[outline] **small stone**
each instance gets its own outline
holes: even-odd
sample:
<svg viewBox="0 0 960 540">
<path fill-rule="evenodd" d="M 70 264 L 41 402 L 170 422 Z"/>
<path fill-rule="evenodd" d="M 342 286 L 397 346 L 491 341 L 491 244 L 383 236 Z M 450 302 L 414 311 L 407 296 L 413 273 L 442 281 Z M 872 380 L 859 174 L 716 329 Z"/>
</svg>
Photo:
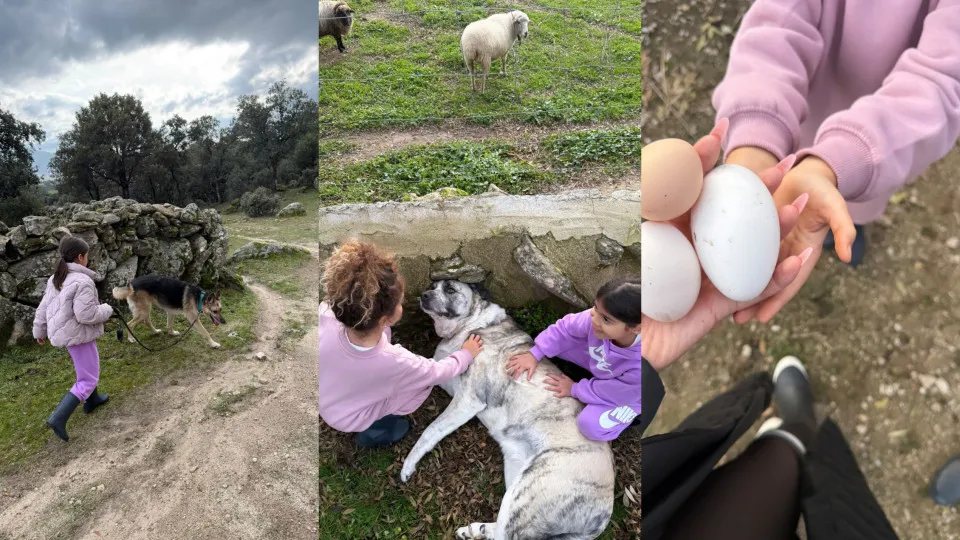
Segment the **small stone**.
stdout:
<svg viewBox="0 0 960 540">
<path fill-rule="evenodd" d="M 258 462 L 258 458 L 254 457 L 252 460 L 253 463 L 257 463 Z"/>
<path fill-rule="evenodd" d="M 900 332 L 903 330 L 902 325 L 898 324 L 900 323 L 895 323 L 893 327 L 895 332 Z"/>
<path fill-rule="evenodd" d="M 267 358 L 266 354 L 262 352 L 258 352 L 255 354 L 255 358 L 260 361 L 265 361 Z"/>
<path fill-rule="evenodd" d="M 96 490 L 99 491 L 104 491 L 105 487 L 105 485 L 103 484 L 99 484 L 101 485 L 96 486 Z"/>
<path fill-rule="evenodd" d="M 867 431 L 867 426 L 865 425 L 858 425 L 856 428 L 857 432 L 861 435 L 865 435 Z"/>
<path fill-rule="evenodd" d="M 222 487 L 223 489 L 227 489 L 228 488 L 228 484 L 223 484 Z"/>
<path fill-rule="evenodd" d="M 198 470 L 198 466 L 194 465 L 195 466 L 190 467 L 190 472 L 193 473 L 197 471 Z"/>
<path fill-rule="evenodd" d="M 741 357 L 745 359 L 750 357 L 752 353 L 752 349 L 750 345 L 744 344 L 741 350 Z"/>
<path fill-rule="evenodd" d="M 775 333 L 779 333 L 781 331 L 781 327 L 778 325 L 775 325 L 771 326 L 771 331 Z"/>
<path fill-rule="evenodd" d="M 946 242 L 946 246 L 951 249 L 957 249 L 960 245 L 960 238 L 954 237 L 950 237 Z"/>
</svg>

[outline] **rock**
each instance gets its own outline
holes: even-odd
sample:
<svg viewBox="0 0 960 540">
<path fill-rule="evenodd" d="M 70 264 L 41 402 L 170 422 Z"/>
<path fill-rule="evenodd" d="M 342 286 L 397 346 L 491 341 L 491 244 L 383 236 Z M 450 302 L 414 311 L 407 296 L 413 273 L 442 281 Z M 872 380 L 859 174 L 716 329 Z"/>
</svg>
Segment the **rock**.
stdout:
<svg viewBox="0 0 960 540">
<path fill-rule="evenodd" d="M 26 252 L 22 247 L 27 238 L 27 233 L 24 226 L 20 225 L 10 230 L 8 234 L 7 233 L 9 243 L 16 249 L 22 253 Z"/>
<path fill-rule="evenodd" d="M 106 274 L 104 288 L 109 293 L 116 287 L 124 287 L 129 285 L 136 276 L 139 261 L 139 257 L 135 255 L 117 264 L 115 268 Z"/>
<path fill-rule="evenodd" d="M 81 232 L 97 228 L 100 224 L 98 222 L 82 221 L 71 221 L 64 226 L 68 229 L 75 235 L 80 232 Z"/>
<path fill-rule="evenodd" d="M 97 212 L 91 211 L 83 211 L 75 213 L 72 217 L 73 221 L 82 222 L 89 222 L 99 224 L 103 221 L 103 215 Z"/>
<path fill-rule="evenodd" d="M 458 255 L 431 263 L 431 267 L 430 280 L 437 280 L 454 279 L 469 283 L 481 283 L 487 278 L 487 272 L 478 266 L 470 264 L 466 264 L 462 258 Z"/>
<path fill-rule="evenodd" d="M 9 298 L 15 296 L 17 288 L 17 280 L 10 274 L 6 272 L 2 272 L 0 275 L 0 296 Z"/>
<path fill-rule="evenodd" d="M 496 185 L 492 183 L 490 183 L 487 188 L 485 192 L 486 193 L 501 194 L 505 194 L 505 192 L 500 188 Z"/>
<path fill-rule="evenodd" d="M 260 361 L 265 361 L 267 358 L 266 354 L 262 352 L 258 352 L 255 354 L 255 358 Z"/>
<path fill-rule="evenodd" d="M 18 302 L 28 304 L 32 306 L 38 306 L 46 290 L 47 278 L 37 277 L 39 278 L 30 278 L 20 282 L 16 287 L 16 291 L 13 296 Z"/>
<path fill-rule="evenodd" d="M 0 297 L 0 349 L 10 345 L 32 342 L 32 330 L 35 308 Z"/>
<path fill-rule="evenodd" d="M 184 272 L 188 263 L 192 258 L 192 252 L 189 241 L 182 239 L 172 241 L 161 240 L 157 241 L 157 247 L 146 263 L 145 273 L 154 273 L 167 276 L 173 276 L 180 277 Z"/>
<path fill-rule="evenodd" d="M 4 222 L 0 221 L 0 234 L 5 234 L 10 230 L 9 228 Z"/>
<path fill-rule="evenodd" d="M 548 291 L 579 309 L 585 309 L 588 305 L 579 295 L 570 281 L 556 269 L 545 255 L 533 243 L 529 236 L 524 235 L 519 246 L 514 251 L 514 258 L 525 274 Z"/>
<path fill-rule="evenodd" d="M 199 207 L 195 203 L 191 203 L 183 208 L 179 219 L 185 223 L 199 225 L 201 222 L 201 215 Z"/>
<path fill-rule="evenodd" d="M 59 243 L 62 239 L 66 237 L 71 236 L 70 230 L 65 227 L 56 227 L 50 232 L 50 236 L 55 239 Z"/>
<path fill-rule="evenodd" d="M 23 227 L 28 236 L 43 236 L 47 234 L 53 226 L 53 221 L 51 218 L 44 216 L 30 216 L 23 218 Z"/>
<path fill-rule="evenodd" d="M 226 263 L 231 264 L 249 259 L 266 259 L 274 256 L 289 255 L 309 255 L 309 251 L 299 247 L 278 243 L 250 242 L 238 248 L 228 259 Z"/>
<path fill-rule="evenodd" d="M 277 217 L 281 217 L 302 216 L 306 214 L 306 210 L 302 204 L 298 202 L 295 202 L 288 205 L 282 209 L 278 212 Z"/>
<path fill-rule="evenodd" d="M 153 236 L 157 232 L 158 228 L 156 221 L 149 217 L 141 216 L 136 221 L 136 235 L 142 238 L 148 238 Z"/>
<path fill-rule="evenodd" d="M 109 214 L 104 214 L 101 223 L 108 226 L 120 223 L 121 219 L 118 215 L 111 213 L 107 213 Z"/>
<path fill-rule="evenodd" d="M 605 236 L 602 236 L 596 240 L 596 250 L 600 258 L 600 265 L 607 266 L 617 264 L 620 260 L 625 249 L 615 241 Z"/>
<path fill-rule="evenodd" d="M 746 344 L 744 344 L 741 350 L 741 357 L 745 359 L 749 358 L 752 354 L 752 349 L 750 345 Z"/>
<path fill-rule="evenodd" d="M 54 251 L 46 251 L 34 255 L 21 261 L 11 265 L 8 270 L 16 279 L 18 283 L 26 279 L 33 278 L 37 278 L 51 275 L 60 256 L 58 252 Z"/>
<path fill-rule="evenodd" d="M 957 249 L 960 245 L 960 238 L 954 237 L 950 237 L 946 242 L 946 246 L 951 249 Z"/>
</svg>

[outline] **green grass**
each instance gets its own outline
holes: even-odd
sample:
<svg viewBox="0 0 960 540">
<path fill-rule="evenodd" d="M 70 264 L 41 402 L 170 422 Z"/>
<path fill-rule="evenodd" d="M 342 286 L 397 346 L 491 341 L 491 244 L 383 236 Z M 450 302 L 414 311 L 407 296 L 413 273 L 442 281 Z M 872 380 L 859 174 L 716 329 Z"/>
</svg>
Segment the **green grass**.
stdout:
<svg viewBox="0 0 960 540">
<path fill-rule="evenodd" d="M 209 406 L 209 410 L 214 413 L 221 416 L 228 416 L 237 412 L 237 405 L 244 401 L 244 400 L 255 392 L 256 386 L 248 385 L 237 391 L 219 391 Z"/>
<path fill-rule="evenodd" d="M 641 151 L 640 127 L 633 127 L 611 130 L 587 130 L 550 135 L 541 143 L 556 163 L 565 167 L 580 166 L 589 163 L 607 163 L 614 162 L 634 165 L 639 163 Z"/>
<path fill-rule="evenodd" d="M 281 208 L 293 202 L 300 202 L 306 210 L 306 215 L 282 218 L 272 217 L 251 218 L 240 212 L 226 212 L 226 206 L 218 208 L 222 215 L 224 225 L 228 230 L 230 237 L 229 248 L 231 252 L 249 242 L 251 238 L 264 238 L 279 242 L 312 246 L 317 243 L 317 220 L 318 200 L 311 190 L 303 191 L 298 189 L 281 192 Z"/>
<path fill-rule="evenodd" d="M 452 11 L 448 0 L 352 2 L 357 18 L 352 35 L 346 40 L 347 53 L 330 52 L 336 46 L 331 38 L 320 39 L 321 60 L 319 97 L 321 136 L 345 130 L 431 123 L 458 117 L 475 124 L 488 125 L 500 118 L 525 124 L 580 123 L 595 120 L 638 119 L 641 106 L 641 60 L 639 0 L 598 0 L 590 4 L 599 7 L 636 6 L 635 12 L 607 13 L 600 11 L 559 12 L 539 10 L 534 3 L 521 6 L 531 19 L 529 38 L 507 56 L 507 77 L 500 76 L 500 61 L 491 66 L 486 95 L 472 93 L 458 43 L 463 29 L 469 22 L 486 17 L 490 12 L 475 7 L 495 5 L 485 0 L 460 0 Z M 443 11 L 365 20 L 365 14 L 374 11 L 395 11 L 402 8 L 408 11 L 449 8 Z M 567 2 L 558 0 L 551 3 L 560 6 Z"/>
<path fill-rule="evenodd" d="M 324 202 L 375 202 L 389 200 L 402 200 L 410 194 L 423 195 L 445 187 L 452 187 L 473 195 L 486 191 L 490 183 L 494 183 L 503 190 L 513 194 L 527 193 L 553 180 L 553 175 L 518 157 L 513 146 L 505 143 L 483 142 L 479 143 L 454 143 L 412 147 L 380 155 L 371 160 L 341 167 L 329 167 L 321 170 L 320 200 Z"/>
<path fill-rule="evenodd" d="M 249 259 L 236 264 L 237 271 L 241 274 L 253 278 L 285 296 L 297 293 L 303 290 L 304 285 L 298 277 L 302 268 L 306 265 L 310 265 L 312 260 L 311 255 L 305 253 L 275 255 L 265 259 Z M 316 241 L 316 222 L 314 227 L 315 243 Z"/>
<path fill-rule="evenodd" d="M 640 150 L 639 128 L 617 128 L 574 131 L 547 136 L 539 145 L 522 145 L 493 140 L 478 142 L 460 142 L 415 146 L 388 152 L 369 160 L 345 165 L 321 166 L 319 192 L 321 204 L 393 201 L 424 195 L 442 188 L 453 188 L 465 194 L 476 194 L 486 191 L 491 183 L 510 194 L 527 194 L 539 192 L 546 186 L 567 181 L 583 168 L 605 166 L 610 174 L 638 166 Z"/>
<path fill-rule="evenodd" d="M 228 324 L 215 329 L 207 325 L 212 335 L 223 346 L 218 350 L 210 349 L 200 334 L 194 331 L 175 347 L 161 353 L 149 353 L 137 345 L 126 341 L 118 343 L 113 333 L 117 324 L 114 319 L 106 324 L 107 333 L 97 341 L 101 362 L 101 389 L 111 395 L 111 403 L 105 407 L 118 407 L 137 389 L 180 371 L 207 367 L 227 360 L 238 352 L 247 350 L 255 337 L 253 331 L 257 318 L 256 299 L 252 293 L 226 290 L 223 294 L 223 312 Z M 0 473 L 8 471 L 39 451 L 54 437 L 44 422 L 65 393 L 76 382 L 73 366 L 66 350 L 49 346 L 29 345 L 11 348 L 0 354 L 0 466 Z M 134 329 L 146 346 L 161 347 L 175 339 L 165 334 L 151 335 L 142 325 Z M 87 418 L 78 407 L 68 426 L 68 431 L 83 431 Z M 153 320 L 155 326 L 165 328 L 166 316 L 154 309 Z M 183 333 L 189 325 L 180 317 L 174 326 Z M 235 331 L 237 338 L 228 336 Z"/>
</svg>

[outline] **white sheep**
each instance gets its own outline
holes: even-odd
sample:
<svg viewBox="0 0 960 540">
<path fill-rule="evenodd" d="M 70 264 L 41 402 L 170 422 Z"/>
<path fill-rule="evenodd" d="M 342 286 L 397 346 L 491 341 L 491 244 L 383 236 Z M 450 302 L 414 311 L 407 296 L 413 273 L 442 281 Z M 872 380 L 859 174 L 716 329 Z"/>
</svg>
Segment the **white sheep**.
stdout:
<svg viewBox="0 0 960 540">
<path fill-rule="evenodd" d="M 347 36 L 351 33 L 354 12 L 346 2 L 339 1 L 319 0 L 319 38 L 327 36 L 331 36 L 335 38 L 339 53 L 346 51 L 342 41 L 342 36 Z"/>
<path fill-rule="evenodd" d="M 529 17 L 522 11 L 515 10 L 508 13 L 495 14 L 481 20 L 475 21 L 466 26 L 461 37 L 461 51 L 471 78 L 471 90 L 476 92 L 475 64 L 479 64 L 482 71 L 480 90 L 481 94 L 485 92 L 486 80 L 492 60 L 502 59 L 502 74 L 506 76 L 506 56 L 515 41 L 519 44 L 528 34 Z"/>
</svg>

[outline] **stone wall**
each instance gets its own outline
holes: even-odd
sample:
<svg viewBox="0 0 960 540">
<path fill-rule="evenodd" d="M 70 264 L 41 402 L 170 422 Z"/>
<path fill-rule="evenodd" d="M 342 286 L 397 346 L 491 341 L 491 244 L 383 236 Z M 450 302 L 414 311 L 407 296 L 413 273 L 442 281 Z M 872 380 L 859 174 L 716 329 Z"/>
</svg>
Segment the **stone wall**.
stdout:
<svg viewBox="0 0 960 540">
<path fill-rule="evenodd" d="M 407 299 L 413 301 L 433 280 L 451 278 L 484 284 L 492 293 L 496 302 L 508 308 L 555 298 L 574 308 L 585 308 L 603 283 L 621 274 L 640 274 L 640 193 L 633 191 L 621 191 L 605 197 L 597 190 L 587 189 L 556 195 L 515 196 L 494 192 L 477 196 L 446 199 L 429 196 L 417 201 L 343 205 L 320 208 L 320 263 L 325 262 L 337 245 L 350 238 L 372 241 L 383 249 L 396 253 L 407 284 Z"/>
<path fill-rule="evenodd" d="M 98 285 L 101 301 L 112 301 L 111 291 L 113 287 L 126 285 L 136 276 L 152 273 L 175 277 L 210 288 L 216 285 L 228 253 L 228 237 L 218 212 L 212 209 L 200 210 L 193 202 L 182 209 L 166 204 L 146 204 L 116 197 L 101 201 L 46 209 L 45 215 L 25 217 L 23 224 L 12 229 L 0 224 L 0 349 L 18 340 L 31 338 L 33 315 L 59 256 L 57 248 L 60 239 L 70 235 L 82 238 L 91 246 L 89 266 L 101 276 Z"/>
</svg>

